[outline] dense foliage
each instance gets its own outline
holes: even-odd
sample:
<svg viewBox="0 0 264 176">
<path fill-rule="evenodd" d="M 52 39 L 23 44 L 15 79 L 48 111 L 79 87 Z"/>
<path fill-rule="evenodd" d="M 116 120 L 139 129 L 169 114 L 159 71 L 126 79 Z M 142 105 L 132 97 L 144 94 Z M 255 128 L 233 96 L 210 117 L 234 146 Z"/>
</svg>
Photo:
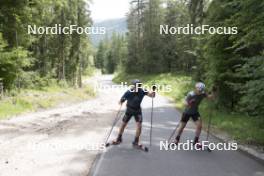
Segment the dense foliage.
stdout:
<svg viewBox="0 0 264 176">
<path fill-rule="evenodd" d="M 74 24 L 80 27 L 91 26 L 91 22 L 89 8 L 87 1 L 83 0 L 70 1 L 66 0 L 7 0 L 0 2 L 0 79 L 3 81 L 5 89 L 18 88 L 30 86 L 29 81 L 33 84 L 41 82 L 44 83 L 42 79 L 46 80 L 53 79 L 64 82 L 66 81 L 71 85 L 81 86 L 81 75 L 85 69 L 89 66 L 89 57 L 92 53 L 88 36 L 84 34 L 80 35 L 76 33 L 69 35 L 61 34 L 57 35 L 45 34 L 28 34 L 28 25 L 40 27 L 50 27 L 60 23 L 62 27 Z"/>
<path fill-rule="evenodd" d="M 206 23 L 213 25 L 224 26 L 234 26 L 238 27 L 239 31 L 237 35 L 211 35 L 204 39 L 205 44 L 203 50 L 203 63 L 205 70 L 204 76 L 210 83 L 218 86 L 220 91 L 219 104 L 229 109 L 236 110 L 242 110 L 255 115 L 264 115 L 263 104 L 260 100 L 263 98 L 264 91 L 263 72 L 264 59 L 263 55 L 264 47 L 264 3 L 257 0 L 231 0 L 226 0 L 222 1 L 213 1 L 208 9 L 206 19 Z"/>
<path fill-rule="evenodd" d="M 109 39 L 106 37 L 104 40 L 100 41 L 97 52 L 95 58 L 95 67 L 101 69 L 103 73 L 114 73 L 114 71 L 119 70 L 123 67 L 123 63 L 125 62 L 125 58 L 127 58 L 127 46 L 126 41 L 124 36 L 113 33 L 112 37 Z"/>
<path fill-rule="evenodd" d="M 123 58 L 122 67 L 126 73 L 150 73 L 183 72 L 193 75 L 194 80 L 200 80 L 206 82 L 209 88 L 213 86 L 218 87 L 218 108 L 230 111 L 242 111 L 251 115 L 264 115 L 263 105 L 264 91 L 263 71 L 264 65 L 264 2 L 257 0 L 224 0 L 220 1 L 216 0 L 169 0 L 165 2 L 158 0 L 137 0 L 131 2 L 130 11 L 128 15 L 128 33 L 126 38 L 127 46 L 127 57 Z M 190 35 L 179 34 L 175 35 L 160 35 L 160 25 L 176 26 L 185 26 L 191 24 L 198 26 L 203 24 L 218 27 L 237 27 L 239 33 L 235 35 L 205 34 L 201 35 L 190 34 Z M 106 58 L 105 63 L 114 61 L 113 65 L 119 65 L 120 61 L 116 62 L 111 58 L 108 62 L 107 57 L 103 57 Z M 102 57 L 100 56 L 101 52 L 96 56 L 99 61 Z M 103 51 L 102 44 L 99 47 L 99 51 Z"/>
</svg>

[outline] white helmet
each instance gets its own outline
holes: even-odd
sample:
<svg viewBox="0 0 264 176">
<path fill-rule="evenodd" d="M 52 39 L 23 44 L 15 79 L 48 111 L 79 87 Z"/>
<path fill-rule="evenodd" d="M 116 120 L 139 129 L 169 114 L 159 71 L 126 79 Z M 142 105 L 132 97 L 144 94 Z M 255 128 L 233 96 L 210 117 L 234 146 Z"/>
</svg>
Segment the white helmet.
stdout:
<svg viewBox="0 0 264 176">
<path fill-rule="evenodd" d="M 195 88 L 199 90 L 201 92 L 203 92 L 204 91 L 206 87 L 204 83 L 200 82 L 198 82 L 197 84 L 196 82 Z"/>
</svg>

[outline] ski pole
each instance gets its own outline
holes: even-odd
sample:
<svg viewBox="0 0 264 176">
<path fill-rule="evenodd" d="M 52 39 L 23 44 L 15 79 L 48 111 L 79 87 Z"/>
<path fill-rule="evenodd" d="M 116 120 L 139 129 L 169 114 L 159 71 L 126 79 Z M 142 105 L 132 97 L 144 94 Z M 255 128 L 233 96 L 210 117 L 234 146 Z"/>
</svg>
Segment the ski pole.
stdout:
<svg viewBox="0 0 264 176">
<path fill-rule="evenodd" d="M 168 140 L 169 143 L 176 132 L 180 124 L 180 122 L 179 122 L 171 134 Z"/>
<path fill-rule="evenodd" d="M 207 130 L 207 134 L 206 141 L 208 141 L 210 132 L 211 121 L 212 115 L 212 114 L 210 110 L 209 117 L 209 118 Z"/>
<path fill-rule="evenodd" d="M 153 106 L 154 102 L 153 101 L 154 101 L 152 96 L 152 101 L 151 115 L 151 121 L 150 134 L 150 148 L 152 144 L 152 131 L 153 117 Z"/>
<path fill-rule="evenodd" d="M 122 104 L 121 104 L 118 110 L 114 121 L 109 132 L 105 141 L 105 146 L 108 142 L 108 140 L 111 135 L 112 132 L 114 127 L 119 120 L 119 118 L 122 116 L 120 115 L 119 117 L 120 112 L 121 112 Z"/>
<path fill-rule="evenodd" d="M 154 97 L 152 97 L 152 101 L 151 114 L 151 120 L 150 135 L 150 148 L 152 145 L 152 131 L 153 119 L 153 115 L 154 101 Z M 155 91 L 156 90 L 156 86 L 154 84 L 152 87 L 152 91 Z"/>
<path fill-rule="evenodd" d="M 209 113 L 209 117 L 207 131 L 206 141 L 210 140 L 209 139 L 210 131 L 212 116 L 212 111 L 211 109 Z M 211 152 L 211 150 L 208 146 L 207 151 L 210 152 Z"/>
<path fill-rule="evenodd" d="M 208 125 L 207 130 L 207 134 L 206 141 L 208 141 L 210 133 L 211 122 L 212 118 L 212 109 L 216 107 L 212 106 L 210 107 L 209 116 Z M 211 92 L 215 93 L 217 90 L 217 89 L 214 85 Z"/>
<path fill-rule="evenodd" d="M 208 125 L 207 130 L 207 134 L 206 141 L 210 140 L 209 139 L 211 125 L 212 117 L 212 112 L 213 110 L 211 109 L 215 108 L 215 106 L 211 107 L 213 106 L 210 107 L 209 116 Z M 214 85 L 212 89 L 213 94 L 216 94 L 214 93 L 218 90 L 217 89 Z M 208 147 L 208 151 L 211 152 L 211 151 Z"/>
</svg>

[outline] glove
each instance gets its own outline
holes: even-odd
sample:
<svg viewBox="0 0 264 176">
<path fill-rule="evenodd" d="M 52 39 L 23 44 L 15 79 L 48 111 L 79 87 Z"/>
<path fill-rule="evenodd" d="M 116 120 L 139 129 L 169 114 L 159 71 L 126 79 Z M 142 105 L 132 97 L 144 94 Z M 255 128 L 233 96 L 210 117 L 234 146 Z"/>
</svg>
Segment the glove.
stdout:
<svg viewBox="0 0 264 176">
<path fill-rule="evenodd" d="M 194 104 L 195 100 L 193 99 L 192 99 L 188 101 L 188 106 L 192 106 Z"/>
<path fill-rule="evenodd" d="M 152 91 L 155 91 L 157 88 L 157 86 L 155 85 L 152 86 Z"/>
</svg>

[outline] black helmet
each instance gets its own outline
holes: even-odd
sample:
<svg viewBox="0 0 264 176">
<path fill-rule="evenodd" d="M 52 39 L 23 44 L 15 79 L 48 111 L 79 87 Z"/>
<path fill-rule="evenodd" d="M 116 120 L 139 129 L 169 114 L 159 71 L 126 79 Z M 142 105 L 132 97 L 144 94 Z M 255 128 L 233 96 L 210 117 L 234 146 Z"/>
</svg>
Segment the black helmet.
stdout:
<svg viewBox="0 0 264 176">
<path fill-rule="evenodd" d="M 139 79 L 135 79 L 133 80 L 132 80 L 131 84 L 135 86 L 138 85 L 142 84 Z"/>
</svg>

